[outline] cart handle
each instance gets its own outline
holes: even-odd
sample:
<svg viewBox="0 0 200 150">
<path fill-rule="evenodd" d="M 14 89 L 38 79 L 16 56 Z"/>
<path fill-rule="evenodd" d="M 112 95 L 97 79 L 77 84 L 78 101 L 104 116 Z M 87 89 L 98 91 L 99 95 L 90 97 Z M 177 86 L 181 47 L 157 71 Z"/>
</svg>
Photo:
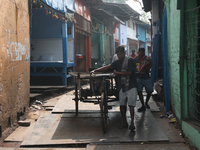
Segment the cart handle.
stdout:
<svg viewBox="0 0 200 150">
<path fill-rule="evenodd" d="M 92 77 L 107 77 L 105 76 L 110 77 L 114 77 L 116 75 L 113 73 L 108 73 L 96 74 L 92 73 L 91 76 Z"/>
</svg>

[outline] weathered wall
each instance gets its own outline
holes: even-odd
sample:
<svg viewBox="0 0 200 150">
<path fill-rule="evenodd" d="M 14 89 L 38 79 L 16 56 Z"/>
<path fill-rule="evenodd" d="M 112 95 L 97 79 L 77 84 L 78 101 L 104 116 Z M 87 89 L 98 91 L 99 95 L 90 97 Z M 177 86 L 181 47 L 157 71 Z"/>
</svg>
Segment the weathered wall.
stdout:
<svg viewBox="0 0 200 150">
<path fill-rule="evenodd" d="M 105 32 L 104 37 L 104 50 L 105 64 L 107 65 L 111 63 L 111 60 L 112 56 L 110 54 L 110 45 L 111 43 L 110 39 L 111 39 L 108 33 L 107 35 Z"/>
<path fill-rule="evenodd" d="M 29 68 L 30 63 L 29 58 L 29 53 L 30 41 L 29 34 L 30 36 L 29 27 L 29 18 L 28 1 L 20 0 L 0 0 L 0 11 L 1 9 L 0 22 L 0 125 L 3 131 L 7 127 L 9 120 L 10 116 L 11 125 L 17 118 L 17 112 L 23 112 L 24 107 L 28 107 L 29 99 L 29 75 L 30 77 Z"/>
<path fill-rule="evenodd" d="M 177 0 L 172 1 L 170 0 L 166 0 L 167 11 L 167 15 L 168 23 L 167 22 L 168 30 L 168 48 L 169 68 L 169 80 L 171 103 L 173 111 L 175 112 L 177 117 L 180 119 L 181 113 L 180 115 L 181 110 L 180 91 L 180 67 L 178 63 L 179 62 L 180 46 L 180 10 L 177 10 Z"/>
<path fill-rule="evenodd" d="M 198 65 L 197 61 L 198 51 L 198 46 L 199 42 L 198 37 L 198 28 L 199 20 L 198 22 L 199 13 L 198 0 L 191 1 L 189 0 L 185 0 L 185 6 L 184 15 L 185 21 L 184 19 L 185 24 L 184 45 L 186 52 L 185 52 L 188 57 L 186 61 L 187 65 L 187 95 L 186 99 L 182 99 L 182 103 L 185 103 L 184 111 L 185 115 L 184 117 L 188 119 L 189 121 L 182 120 L 182 129 L 184 134 L 188 139 L 190 142 L 190 144 L 197 147 L 197 149 L 200 149 L 200 143 L 199 141 L 200 137 L 199 128 L 194 123 L 200 124 L 199 123 L 198 117 L 199 115 L 197 99 L 198 90 L 199 90 L 197 86 L 198 78 Z"/>
</svg>

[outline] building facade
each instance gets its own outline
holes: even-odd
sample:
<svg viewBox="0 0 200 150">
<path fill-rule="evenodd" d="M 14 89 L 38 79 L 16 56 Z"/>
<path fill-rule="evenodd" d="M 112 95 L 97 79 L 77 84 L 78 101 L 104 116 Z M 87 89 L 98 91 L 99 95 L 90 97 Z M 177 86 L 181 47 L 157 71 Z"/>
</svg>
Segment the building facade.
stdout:
<svg viewBox="0 0 200 150">
<path fill-rule="evenodd" d="M 200 61 L 199 57 L 200 53 L 199 49 L 200 41 L 200 29 L 199 31 L 200 24 L 199 17 L 200 8 L 199 10 L 200 2 L 197 0 L 192 1 L 186 0 L 174 0 L 176 1 L 165 0 L 165 6 L 163 10 L 163 5 L 160 1 L 156 0 L 151 0 L 151 8 L 146 4 L 146 10 L 150 11 L 152 7 L 152 15 L 153 25 L 158 28 L 154 28 L 154 38 L 158 37 L 157 42 L 160 40 L 158 35 L 162 35 L 162 50 L 159 52 L 163 52 L 163 76 L 164 86 L 165 104 L 167 112 L 170 110 L 172 110 L 178 121 L 180 123 L 183 134 L 190 142 L 194 146 L 200 149 L 200 142 L 199 144 L 200 134 L 199 132 L 200 128 L 200 91 L 199 93 L 200 85 L 200 73 Z M 144 0 L 143 1 L 144 4 L 150 1 Z M 162 31 L 160 27 L 158 26 L 161 25 Z"/>
<path fill-rule="evenodd" d="M 74 70 L 75 62 L 74 39 L 74 1 L 72 0 L 66 2 L 57 0 L 52 1 L 46 0 L 38 0 L 36 1 L 32 1 L 31 10 L 31 27 L 30 25 L 31 33 L 31 66 L 30 64 L 31 72 L 31 85 L 62 85 L 66 86 L 68 84 L 73 84 L 73 79 L 69 72 Z"/>
<path fill-rule="evenodd" d="M 30 33 L 29 26 L 30 28 L 29 19 L 29 8 L 28 1 L 20 0 L 6 1 L 8 0 L 1 0 L 0 5 L 0 9 L 2 13 L 0 17 L 1 20 L 0 25 L 0 35 L 1 33 L 0 40 L 0 121 L 1 133 L 7 127 L 12 125 L 18 118 L 19 120 L 19 115 L 25 112 L 26 108 L 29 107 L 29 92 L 30 70 L 29 68 L 30 64 Z"/>
</svg>

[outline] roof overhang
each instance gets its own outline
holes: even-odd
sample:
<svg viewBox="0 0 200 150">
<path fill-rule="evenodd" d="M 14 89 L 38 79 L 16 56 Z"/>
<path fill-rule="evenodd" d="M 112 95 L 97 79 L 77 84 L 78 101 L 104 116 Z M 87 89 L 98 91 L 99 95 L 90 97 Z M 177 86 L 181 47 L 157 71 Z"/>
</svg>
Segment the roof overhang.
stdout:
<svg viewBox="0 0 200 150">
<path fill-rule="evenodd" d="M 148 12 L 152 10 L 152 0 L 142 0 L 143 2 L 143 4 L 144 8 L 143 8 L 145 12 Z"/>
<path fill-rule="evenodd" d="M 114 18 L 117 22 L 122 24 L 125 25 L 125 22 L 124 22 L 115 16 L 114 17 Z"/>
<path fill-rule="evenodd" d="M 85 0 L 86 3 L 91 7 L 96 7 L 96 8 L 100 5 L 98 4 L 103 4 L 105 3 L 101 0 Z"/>
<path fill-rule="evenodd" d="M 147 29 L 151 28 L 150 27 L 150 24 L 144 22 L 140 20 L 134 20 L 136 24 L 141 26 Z"/>
<path fill-rule="evenodd" d="M 141 15 L 127 4 L 125 3 L 106 3 L 104 4 L 110 5 L 114 5 L 119 7 L 129 15 L 129 17 L 136 18 L 137 18 Z"/>
<path fill-rule="evenodd" d="M 103 22 L 107 22 L 114 21 L 122 24 L 126 24 L 124 22 L 115 16 L 111 14 L 103 9 L 91 9 L 91 13 L 93 17 Z"/>
<path fill-rule="evenodd" d="M 117 3 L 105 3 L 103 4 L 102 4 L 99 6 L 102 10 L 103 9 L 111 14 L 115 15 L 116 17 L 123 21 L 129 20 L 130 19 L 130 15 L 125 11 L 127 10 L 125 10 L 118 5 L 115 4 Z"/>
</svg>

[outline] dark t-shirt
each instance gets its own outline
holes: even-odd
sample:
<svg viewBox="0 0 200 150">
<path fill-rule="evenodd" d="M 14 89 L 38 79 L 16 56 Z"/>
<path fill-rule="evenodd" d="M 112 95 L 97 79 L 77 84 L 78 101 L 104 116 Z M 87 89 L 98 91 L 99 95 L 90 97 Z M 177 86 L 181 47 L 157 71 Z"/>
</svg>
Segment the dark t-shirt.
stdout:
<svg viewBox="0 0 200 150">
<path fill-rule="evenodd" d="M 138 73 L 142 66 L 143 61 L 145 60 L 147 56 L 145 56 L 145 58 L 140 60 L 140 59 L 138 56 L 135 58 L 134 59 L 136 66 L 136 77 L 139 79 L 149 79 L 150 78 L 149 74 L 149 70 L 145 72 L 139 73 Z M 152 64 L 150 63 L 151 64 L 147 64 L 151 66 L 149 67 L 150 69 Z M 149 58 L 148 60 L 150 60 Z"/>
<path fill-rule="evenodd" d="M 137 87 L 136 76 L 135 72 L 136 68 L 135 63 L 133 59 L 133 58 L 130 57 L 128 61 L 128 63 L 127 72 L 132 71 L 132 74 L 130 75 L 129 82 L 129 89 Z M 122 64 L 120 60 L 119 59 L 115 61 L 111 64 L 111 66 L 112 70 L 116 70 L 117 72 L 121 72 Z M 117 89 L 120 90 L 122 88 L 121 83 L 121 75 L 117 75 L 116 78 L 117 85 Z"/>
</svg>

